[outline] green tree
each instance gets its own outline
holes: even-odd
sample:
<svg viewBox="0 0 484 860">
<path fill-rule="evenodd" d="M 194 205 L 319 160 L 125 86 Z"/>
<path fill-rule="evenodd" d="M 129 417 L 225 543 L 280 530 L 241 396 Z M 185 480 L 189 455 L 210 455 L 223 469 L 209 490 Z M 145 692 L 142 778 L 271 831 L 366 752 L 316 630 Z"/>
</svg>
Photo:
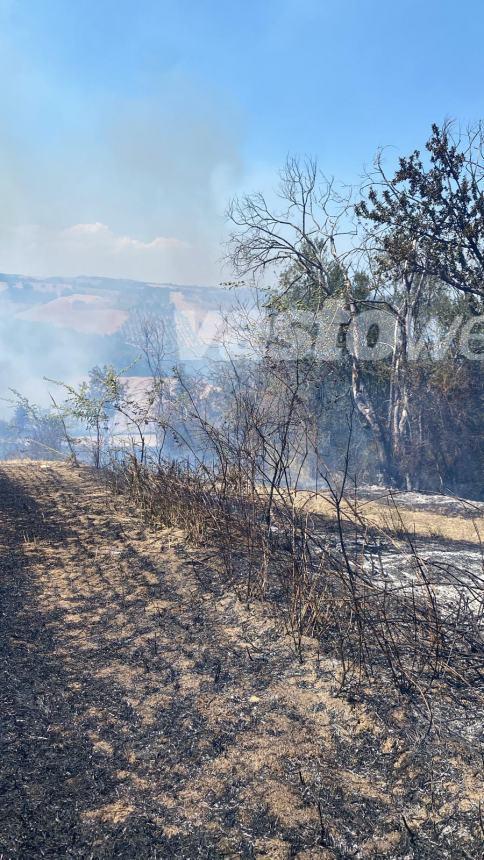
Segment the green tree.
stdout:
<svg viewBox="0 0 484 860">
<path fill-rule="evenodd" d="M 484 295 L 484 125 L 480 123 L 463 134 L 458 133 L 454 124 L 432 125 L 432 133 L 426 144 L 427 159 L 417 149 L 409 156 L 400 158 L 398 168 L 393 176 L 386 175 L 381 152 L 377 157 L 375 170 L 361 200 L 356 206 L 356 215 L 372 226 L 373 246 L 379 258 L 380 267 L 387 273 L 394 272 L 399 279 L 403 271 L 429 276 L 461 292 L 481 299 Z"/>
</svg>

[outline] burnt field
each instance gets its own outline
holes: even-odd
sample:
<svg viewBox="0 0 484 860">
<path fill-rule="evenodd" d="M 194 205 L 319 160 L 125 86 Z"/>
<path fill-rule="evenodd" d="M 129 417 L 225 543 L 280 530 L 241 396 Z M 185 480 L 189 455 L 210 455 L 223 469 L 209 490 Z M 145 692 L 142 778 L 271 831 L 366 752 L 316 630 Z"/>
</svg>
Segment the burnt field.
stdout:
<svg viewBox="0 0 484 860">
<path fill-rule="evenodd" d="M 368 640 L 368 613 L 378 606 L 358 593 L 361 626 L 353 630 L 343 595 L 334 584 L 342 549 L 336 545 L 335 521 L 318 519 L 327 590 L 318 615 L 297 627 L 291 597 L 277 573 L 288 549 L 273 549 L 264 592 L 252 569 L 252 586 L 247 589 L 247 573 L 255 559 L 241 543 L 235 522 L 229 536 L 233 551 L 229 576 L 226 549 L 214 530 L 195 536 L 161 523 L 142 521 L 134 493 L 114 493 L 92 470 L 59 464 L 5 463 L 0 470 L 1 562 L 0 696 L 2 716 L 0 855 L 6 858 L 70 857 L 281 858 L 478 858 L 482 836 L 480 734 L 483 727 L 477 616 L 471 624 L 472 607 L 461 607 L 462 626 L 442 610 L 436 632 L 435 619 L 417 616 L 419 638 L 440 634 L 439 651 L 415 646 L 412 659 L 408 640 L 396 642 L 407 631 L 404 607 L 388 598 L 395 649 L 403 674 L 392 676 L 391 665 Z M 363 554 L 400 564 L 399 549 L 378 546 L 375 534 Z M 386 626 L 374 618 L 373 636 L 382 638 Z M 176 504 L 175 487 L 165 484 L 162 491 Z M 358 635 L 366 651 L 358 653 Z"/>
<path fill-rule="evenodd" d="M 428 574 L 430 584 L 443 604 L 457 601 L 461 598 L 472 600 L 478 613 L 484 584 L 484 554 L 482 540 L 484 517 L 484 503 L 444 495 L 386 491 L 379 488 L 358 489 L 357 499 L 346 499 L 341 511 L 346 538 L 350 554 L 370 577 L 372 581 L 396 587 L 420 586 L 422 569 Z M 318 554 L 323 551 L 319 541 L 323 538 L 323 545 L 338 550 L 340 543 L 338 530 L 334 525 L 336 514 L 330 495 L 321 495 L 316 499 L 308 493 L 303 493 L 301 503 L 314 513 L 321 512 L 320 523 L 315 528 L 314 552 Z M 352 524 L 356 529 L 356 535 L 351 535 Z"/>
</svg>

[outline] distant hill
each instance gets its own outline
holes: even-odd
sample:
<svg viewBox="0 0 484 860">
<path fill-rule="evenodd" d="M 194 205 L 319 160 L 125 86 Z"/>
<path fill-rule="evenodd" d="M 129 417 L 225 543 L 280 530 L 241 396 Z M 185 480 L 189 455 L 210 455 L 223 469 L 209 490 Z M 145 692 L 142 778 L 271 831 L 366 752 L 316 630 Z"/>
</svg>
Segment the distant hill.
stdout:
<svg viewBox="0 0 484 860">
<path fill-rule="evenodd" d="M 96 364 L 112 363 L 120 369 L 130 366 L 132 375 L 146 375 L 147 366 L 140 358 L 140 340 L 145 319 L 162 322 L 167 365 L 180 361 L 198 365 L 206 360 L 207 355 L 216 354 L 216 346 L 210 346 L 221 323 L 222 316 L 234 303 L 234 293 L 224 288 L 190 285 L 160 284 L 130 280 L 95 277 L 39 278 L 13 274 L 0 274 L 0 396 L 4 396 L 10 387 L 16 388 L 35 400 L 44 401 L 47 394 L 43 376 L 70 381 L 79 380 Z"/>
</svg>

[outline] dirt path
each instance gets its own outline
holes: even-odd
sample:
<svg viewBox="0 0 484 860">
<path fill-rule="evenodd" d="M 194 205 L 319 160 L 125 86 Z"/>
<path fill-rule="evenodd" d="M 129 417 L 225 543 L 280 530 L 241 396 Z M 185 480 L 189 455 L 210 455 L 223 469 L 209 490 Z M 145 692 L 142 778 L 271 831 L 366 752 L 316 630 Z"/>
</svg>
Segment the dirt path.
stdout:
<svg viewBox="0 0 484 860">
<path fill-rule="evenodd" d="M 365 704 L 335 699 L 332 673 L 312 659 L 299 667 L 288 642 L 261 609 L 247 610 L 205 567 L 192 564 L 183 546 L 144 528 L 137 519 L 117 509 L 91 471 L 62 465 L 3 463 L 0 467 L 0 703 L 3 724 L 0 766 L 0 858 L 94 858 L 237 857 L 298 858 L 452 856 L 424 841 L 421 853 L 412 854 L 413 829 L 418 830 L 422 796 L 408 790 L 409 778 L 419 781 L 418 763 L 406 761 L 399 703 L 381 719 Z M 459 750 L 459 784 L 467 778 L 465 793 L 453 793 L 454 811 L 464 821 L 475 812 L 477 771 L 471 752 Z M 445 780 L 452 780 L 452 762 L 447 753 Z M 435 771 L 432 796 L 439 792 L 439 773 Z"/>
</svg>

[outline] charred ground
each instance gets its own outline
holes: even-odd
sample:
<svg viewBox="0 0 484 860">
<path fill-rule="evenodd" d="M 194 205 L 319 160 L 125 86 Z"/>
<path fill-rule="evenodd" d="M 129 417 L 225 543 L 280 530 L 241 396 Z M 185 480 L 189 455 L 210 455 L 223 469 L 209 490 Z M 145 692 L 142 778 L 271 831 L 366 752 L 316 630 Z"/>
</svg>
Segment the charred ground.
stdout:
<svg viewBox="0 0 484 860">
<path fill-rule="evenodd" d="M 0 696 L 4 725 L 0 771 L 1 794 L 0 855 L 6 858 L 71 857 L 136 857 L 401 858 L 477 858 L 482 832 L 478 699 L 459 710 L 455 723 L 448 702 L 429 727 L 422 699 L 412 693 L 369 686 L 338 696 L 337 665 L 307 637 L 301 663 L 290 638 L 265 603 L 241 600 L 221 575 L 209 549 L 190 549 L 180 532 L 145 527 L 121 497 L 114 498 L 91 469 L 39 463 L 3 463 L 0 470 L 1 559 Z"/>
</svg>

